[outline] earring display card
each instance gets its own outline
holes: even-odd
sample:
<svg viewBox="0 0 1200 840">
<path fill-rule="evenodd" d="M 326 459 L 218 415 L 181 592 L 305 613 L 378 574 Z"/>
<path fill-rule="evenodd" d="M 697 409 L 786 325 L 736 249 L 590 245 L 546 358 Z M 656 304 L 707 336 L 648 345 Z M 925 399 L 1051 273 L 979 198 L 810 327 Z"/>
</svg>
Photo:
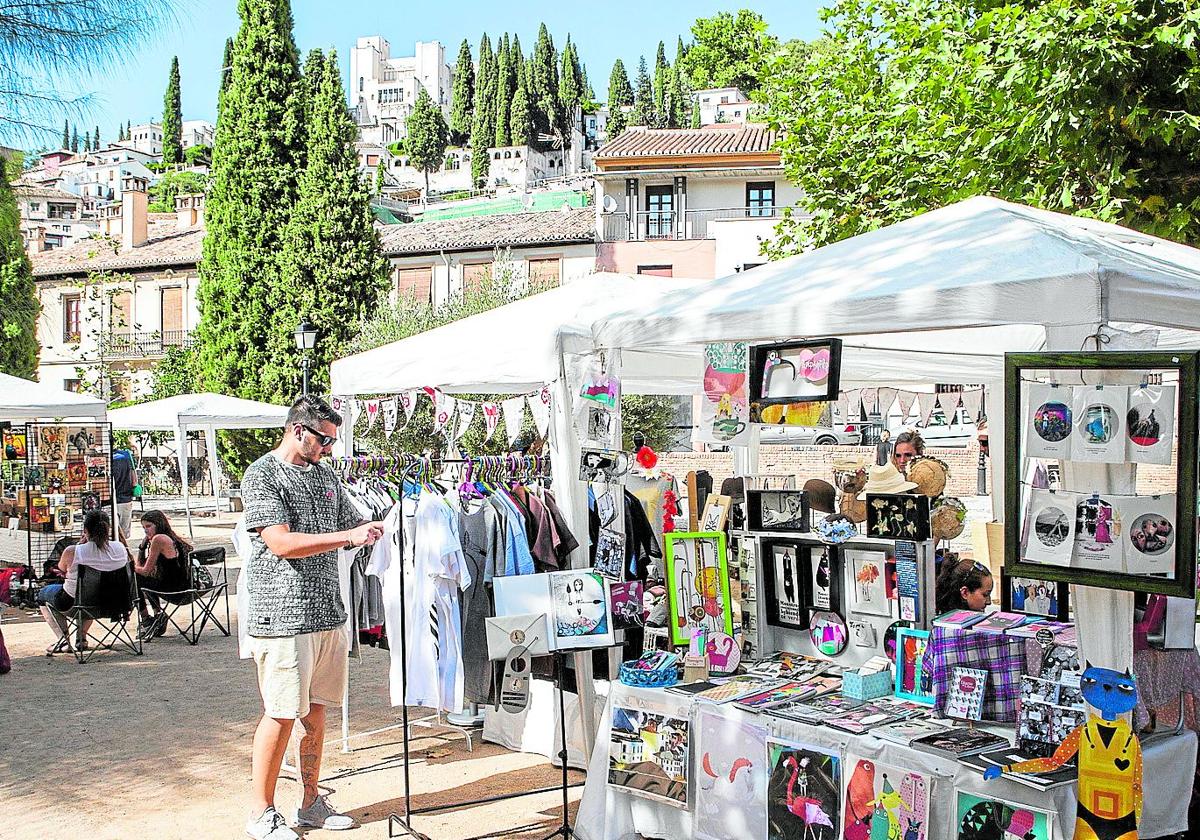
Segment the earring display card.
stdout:
<svg viewBox="0 0 1200 840">
<path fill-rule="evenodd" d="M 1076 522 L 1076 511 L 1079 500 L 1075 494 L 1038 489 L 1031 491 L 1028 521 L 1025 531 L 1026 535 L 1023 557 L 1028 561 L 1064 566 L 1071 564 L 1075 544 Z"/>
<path fill-rule="evenodd" d="M 868 494 L 866 499 L 867 515 L 867 536 L 884 539 L 899 539 L 913 541 L 922 541 L 930 538 L 930 501 L 929 497 L 906 494 Z"/>
<path fill-rule="evenodd" d="M 1073 400 L 1072 417 L 1075 431 L 1072 439 L 1071 460 L 1079 462 L 1112 463 L 1124 463 L 1126 459 L 1126 439 L 1125 424 L 1128 406 L 1128 389 L 1121 387 L 1109 387 L 1099 385 L 1090 387 L 1078 386 L 1073 388 Z"/>
<path fill-rule="evenodd" d="M 1072 389 L 1055 384 L 1036 384 L 1029 385 L 1026 404 L 1030 410 L 1027 416 L 1027 453 L 1029 457 L 1053 459 L 1069 459 L 1071 454 L 1072 426 Z"/>
<path fill-rule="evenodd" d="M 1137 463 L 1167 465 L 1171 464 L 1174 430 L 1175 404 L 1176 389 L 1173 385 L 1161 386 L 1144 386 L 1130 389 L 1126 419 L 1126 432 L 1128 440 L 1128 459 Z"/>
</svg>

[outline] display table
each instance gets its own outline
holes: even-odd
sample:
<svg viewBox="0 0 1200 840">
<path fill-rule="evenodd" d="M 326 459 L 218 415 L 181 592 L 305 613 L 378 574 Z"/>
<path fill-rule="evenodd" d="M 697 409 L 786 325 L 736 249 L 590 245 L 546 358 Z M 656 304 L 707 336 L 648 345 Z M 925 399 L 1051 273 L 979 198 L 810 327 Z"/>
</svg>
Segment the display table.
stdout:
<svg viewBox="0 0 1200 840">
<path fill-rule="evenodd" d="M 931 778 L 929 797 L 930 838 L 955 838 L 955 789 L 991 796 L 1056 813 L 1053 840 L 1068 840 L 1072 835 L 1076 802 L 1074 785 L 1041 792 L 1004 778 L 985 783 L 980 774 L 953 761 L 865 735 L 856 736 L 826 727 L 808 725 L 747 712 L 728 704 L 709 706 L 733 720 L 752 720 L 768 729 L 769 735 L 836 751 L 845 758 L 848 746 L 854 755 L 928 774 Z M 612 788 L 606 784 L 612 708 L 617 706 L 689 718 L 695 727 L 694 707 L 705 701 L 660 690 L 638 689 L 613 682 L 601 722 L 576 823 L 576 833 L 585 840 L 622 840 L 639 836 L 677 840 L 693 836 L 692 812 Z M 1148 782 L 1140 835 L 1149 839 L 1186 831 L 1190 786 L 1196 760 L 1197 740 L 1195 732 L 1155 737 L 1144 742 L 1144 776 Z M 696 779 L 693 747 L 691 779 Z M 1169 784 L 1157 784 L 1154 780 L 1176 780 Z M 689 791 L 694 798 L 695 784 Z"/>
</svg>

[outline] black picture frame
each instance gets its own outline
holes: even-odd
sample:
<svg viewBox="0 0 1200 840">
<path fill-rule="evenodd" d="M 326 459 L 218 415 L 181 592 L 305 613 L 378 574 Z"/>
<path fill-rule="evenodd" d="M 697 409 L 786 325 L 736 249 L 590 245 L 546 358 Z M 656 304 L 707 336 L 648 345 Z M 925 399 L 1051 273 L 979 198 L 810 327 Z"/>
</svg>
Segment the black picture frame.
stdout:
<svg viewBox="0 0 1200 840">
<path fill-rule="evenodd" d="M 1043 578 L 1023 577 L 1010 575 L 1006 570 L 1001 569 L 1001 607 L 1003 611 L 1043 617 L 1049 619 L 1065 622 L 1069 620 L 1069 584 L 1061 581 L 1050 581 Z M 1013 585 L 1017 580 L 1030 581 L 1038 581 L 1055 588 L 1055 610 L 1044 612 L 1037 610 L 1014 606 L 1013 591 Z"/>
<path fill-rule="evenodd" d="M 746 530 L 772 533 L 805 533 L 811 531 L 811 513 L 807 494 L 802 490 L 746 490 Z M 776 504 L 775 499 L 788 501 L 787 507 L 796 509 L 796 515 L 783 523 L 769 516 L 771 511 L 783 509 Z M 768 514 L 769 521 L 764 521 L 764 512 Z M 794 500 L 798 499 L 798 507 Z"/>
<path fill-rule="evenodd" d="M 1005 355 L 1005 474 L 1009 478 L 1004 488 L 1005 532 L 1005 569 L 1011 576 L 1159 594 L 1194 599 L 1196 595 L 1196 553 L 1197 455 L 1198 415 L 1200 411 L 1200 351 L 1144 352 L 1101 352 L 1013 353 Z M 1082 381 L 1098 382 L 1102 371 L 1169 371 L 1177 371 L 1176 460 L 1176 519 L 1175 566 L 1173 578 L 1026 561 L 1021 558 L 1024 517 L 1022 509 L 1022 484 L 1014 478 L 1023 475 L 1025 456 L 1022 447 L 1022 430 L 1027 407 L 1022 398 L 1021 381 L 1031 380 L 1041 371 L 1071 371 Z M 1066 492 L 1089 493 L 1095 489 L 1067 487 Z"/>
<path fill-rule="evenodd" d="M 808 552 L 813 546 L 800 541 L 783 539 L 765 539 L 760 542 L 758 560 L 762 573 L 767 624 L 792 630 L 808 632 L 810 620 L 811 592 L 808 591 L 811 579 L 809 567 Z M 782 591 L 777 578 L 793 581 L 794 588 L 793 592 Z M 794 618 L 785 615 L 780 606 L 794 607 L 796 611 Z M 795 567 L 789 570 L 785 567 L 785 552 L 789 552 Z"/>
<path fill-rule="evenodd" d="M 750 389 L 749 396 L 753 413 L 753 406 L 782 405 L 794 403 L 836 401 L 839 393 L 842 340 L 837 338 L 821 338 L 751 346 Z M 774 355 L 792 368 L 794 381 L 798 373 L 795 362 L 789 360 L 787 356 L 796 356 L 806 351 L 815 353 L 828 352 L 828 375 L 820 392 L 781 395 L 773 397 L 764 396 L 764 379 L 769 386 L 772 375 L 766 373 L 768 360 Z"/>
<path fill-rule="evenodd" d="M 839 547 L 829 545 L 804 543 L 806 554 L 804 561 L 809 580 L 808 605 L 812 611 L 820 610 L 843 614 L 842 601 L 842 560 Z M 829 591 L 829 604 L 825 607 L 817 603 L 817 592 L 818 576 L 823 555 L 828 557 Z"/>
<path fill-rule="evenodd" d="M 871 538 L 920 542 L 930 539 L 931 534 L 930 517 L 930 498 L 925 496 L 912 494 L 868 494 L 866 496 L 866 506 L 867 514 L 865 535 Z M 885 516 L 885 513 L 893 513 L 898 509 L 904 516 L 903 524 L 897 523 L 893 516 Z M 914 530 L 906 530 L 910 524 Z"/>
</svg>

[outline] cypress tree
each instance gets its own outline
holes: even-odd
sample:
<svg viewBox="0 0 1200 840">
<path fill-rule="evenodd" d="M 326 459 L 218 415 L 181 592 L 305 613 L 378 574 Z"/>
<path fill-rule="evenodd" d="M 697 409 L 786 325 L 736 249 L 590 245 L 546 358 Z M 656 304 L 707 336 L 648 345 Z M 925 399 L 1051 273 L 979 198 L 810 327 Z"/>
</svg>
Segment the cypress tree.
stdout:
<svg viewBox="0 0 1200 840">
<path fill-rule="evenodd" d="M 660 41 L 658 45 L 653 83 L 654 105 L 654 123 L 656 127 L 669 127 L 671 112 L 671 107 L 668 101 L 668 94 L 670 66 L 666 59 L 664 42 Z"/>
<path fill-rule="evenodd" d="M 508 34 L 504 34 L 501 39 L 497 57 L 497 69 L 495 102 L 496 108 L 494 120 L 495 126 L 494 145 L 498 147 L 512 145 L 511 124 L 511 114 L 512 100 L 516 87 L 515 74 L 512 66 Z"/>
<path fill-rule="evenodd" d="M 667 87 L 664 97 L 664 105 L 666 121 L 666 126 L 672 128 L 680 128 L 685 125 L 689 117 L 687 104 L 680 74 L 676 72 L 677 68 L 672 68 L 667 71 Z"/>
<path fill-rule="evenodd" d="M 61 145 L 62 150 L 69 150 L 71 141 L 69 121 L 65 119 L 64 124 Z"/>
<path fill-rule="evenodd" d="M 163 137 L 162 144 L 163 164 L 179 164 L 183 162 L 181 101 L 181 84 L 178 57 L 174 56 L 172 61 L 169 76 L 169 81 L 164 97 L 162 132 Z"/>
<path fill-rule="evenodd" d="M 98 125 L 94 126 L 93 147 L 94 150 L 100 150 L 100 131 Z"/>
<path fill-rule="evenodd" d="M 382 161 L 377 166 L 375 172 L 375 176 L 372 189 L 373 196 L 378 198 L 382 196 L 385 184 L 385 166 Z"/>
<path fill-rule="evenodd" d="M 269 339 L 271 356 L 289 361 L 272 369 L 273 379 L 265 383 L 272 392 L 284 398 L 298 390 L 299 363 L 289 327 L 305 318 L 320 330 L 321 337 L 312 360 L 317 392 L 323 389 L 328 366 L 357 332 L 360 321 L 372 311 L 385 287 L 390 265 L 382 254 L 372 222 L 369 189 L 359 176 L 356 147 L 357 128 L 350 116 L 336 54 L 331 49 L 327 57 L 313 49 L 305 63 L 305 165 L 298 178 L 297 199 L 283 238 L 289 257 L 283 269 L 283 294 L 276 295 Z M 440 119 L 442 114 L 422 87 L 420 93 Z"/>
<path fill-rule="evenodd" d="M 655 119 L 653 84 L 648 73 L 645 58 L 640 57 L 638 72 L 634 93 L 634 108 L 632 114 L 632 124 L 642 126 L 653 127 Z"/>
<path fill-rule="evenodd" d="M 513 69 L 514 77 L 514 93 L 516 87 L 523 81 L 528 92 L 528 81 L 526 63 L 522 50 L 518 34 L 514 34 L 510 48 L 510 64 Z"/>
<path fill-rule="evenodd" d="M 598 102 L 594 89 L 589 80 L 586 65 L 581 62 L 579 64 L 581 74 L 584 96 L 588 102 L 594 104 Z"/>
<path fill-rule="evenodd" d="M 131 120 L 127 120 L 126 127 L 126 140 L 132 140 L 131 133 Z"/>
<path fill-rule="evenodd" d="M 451 144 L 458 146 L 465 146 L 471 134 L 475 91 L 475 74 L 469 42 L 465 38 L 461 43 L 456 65 L 452 89 L 450 132 Z"/>
<path fill-rule="evenodd" d="M 224 93 L 227 87 L 232 74 L 232 70 L 234 51 L 234 37 L 227 37 L 225 44 L 221 72 L 221 80 L 219 90 L 219 95 Z"/>
<path fill-rule="evenodd" d="M 18 174 L 10 170 L 11 166 L 5 155 L 0 155 L 0 372 L 28 379 L 36 377 L 39 351 L 36 329 L 40 307 L 30 264 L 21 235 L 19 209 L 9 180 Z"/>
<path fill-rule="evenodd" d="M 628 124 L 627 116 L 623 110 L 623 106 L 632 105 L 634 98 L 633 90 L 622 60 L 618 58 L 614 63 L 608 85 L 608 105 L 609 113 L 607 121 L 606 133 L 608 139 L 615 139 L 624 129 Z"/>
<path fill-rule="evenodd" d="M 701 122 L 700 111 L 698 103 L 692 103 L 690 121 L 690 127 L 693 129 L 697 129 L 701 128 Z"/>
<path fill-rule="evenodd" d="M 481 39 L 477 73 L 471 137 L 472 165 L 472 183 L 477 184 L 487 178 L 490 164 L 487 149 L 495 140 L 495 102 L 496 70 L 489 37 L 485 32 Z"/>
<path fill-rule="evenodd" d="M 582 104 L 584 94 L 582 73 L 579 64 L 574 44 L 568 36 L 561 58 L 561 67 L 559 91 L 560 106 L 565 125 L 569 126 L 574 119 L 575 109 Z"/>
<path fill-rule="evenodd" d="M 543 22 L 540 26 L 531 66 L 531 75 L 527 92 L 530 98 L 536 132 L 541 133 L 561 133 L 562 121 L 558 90 L 559 82 L 556 51 L 546 26 Z"/>
<path fill-rule="evenodd" d="M 433 102 L 423 86 L 418 92 L 417 100 L 407 122 L 407 136 L 405 142 L 405 149 L 411 165 L 425 174 L 426 197 L 429 191 L 429 173 L 438 170 L 443 164 L 448 143 L 448 129 L 441 111 Z"/>
<path fill-rule="evenodd" d="M 78 153 L 80 150 L 80 140 L 77 128 L 77 126 L 73 126 L 72 129 L 70 144 L 70 150 L 74 153 Z"/>
<path fill-rule="evenodd" d="M 295 392 L 281 383 L 298 381 L 293 349 L 277 354 L 278 334 L 289 333 L 294 325 L 279 323 L 273 314 L 277 302 L 297 293 L 283 282 L 286 254 L 283 237 L 296 196 L 298 174 L 304 163 L 300 137 L 299 60 L 292 34 L 292 19 L 289 0 L 239 0 L 240 27 L 234 46 L 229 80 L 224 97 L 212 154 L 211 185 L 206 202 L 207 233 L 204 237 L 199 288 L 200 320 L 197 332 L 199 370 L 202 384 L 210 390 L 255 399 L 287 400 Z"/>
<path fill-rule="evenodd" d="M 511 140 L 513 145 L 528 145 L 532 138 L 532 116 L 525 82 L 522 74 L 514 94 L 510 116 L 510 124 Z"/>
</svg>

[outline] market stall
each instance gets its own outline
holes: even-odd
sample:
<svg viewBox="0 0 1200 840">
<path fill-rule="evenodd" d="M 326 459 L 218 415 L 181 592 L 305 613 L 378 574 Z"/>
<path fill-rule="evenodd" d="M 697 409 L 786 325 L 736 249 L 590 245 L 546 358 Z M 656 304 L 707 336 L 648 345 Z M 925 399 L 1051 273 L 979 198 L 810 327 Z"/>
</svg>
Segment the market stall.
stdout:
<svg viewBox="0 0 1200 840">
<path fill-rule="evenodd" d="M 109 415 L 114 428 L 133 431 L 161 431 L 174 433 L 189 532 L 192 528 L 186 442 L 188 431 L 201 431 L 205 438 L 211 482 L 218 511 L 220 506 L 217 429 L 266 429 L 283 427 L 288 408 L 214 393 L 201 393 L 176 396 L 116 409 Z"/>
</svg>

